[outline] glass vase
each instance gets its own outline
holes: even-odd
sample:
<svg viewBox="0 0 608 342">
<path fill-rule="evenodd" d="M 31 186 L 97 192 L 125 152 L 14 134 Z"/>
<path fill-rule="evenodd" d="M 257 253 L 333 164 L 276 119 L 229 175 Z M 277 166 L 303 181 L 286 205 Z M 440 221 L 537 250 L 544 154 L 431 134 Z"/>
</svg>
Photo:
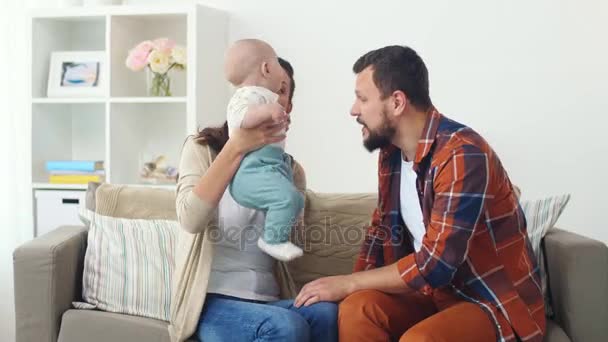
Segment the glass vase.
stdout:
<svg viewBox="0 0 608 342">
<path fill-rule="evenodd" d="M 147 95 L 150 96 L 159 97 L 172 96 L 171 89 L 171 81 L 169 72 L 162 74 L 154 72 L 147 68 L 147 78 L 146 76 L 147 84 Z"/>
</svg>

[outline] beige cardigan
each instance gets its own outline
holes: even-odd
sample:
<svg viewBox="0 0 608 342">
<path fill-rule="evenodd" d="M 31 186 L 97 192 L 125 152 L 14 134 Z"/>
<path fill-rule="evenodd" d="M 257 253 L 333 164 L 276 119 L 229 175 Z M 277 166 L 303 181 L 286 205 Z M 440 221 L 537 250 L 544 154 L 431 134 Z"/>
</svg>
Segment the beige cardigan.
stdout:
<svg viewBox="0 0 608 342">
<path fill-rule="evenodd" d="M 176 207 L 178 220 L 182 229 L 180 230 L 175 254 L 175 264 L 169 333 L 173 342 L 185 341 L 195 333 L 206 294 L 213 254 L 213 246 L 209 241 L 207 228 L 217 223 L 217 207 L 205 202 L 198 197 L 192 190 L 209 167 L 216 156 L 216 152 L 207 146 L 200 145 L 196 142 L 194 137 L 189 137 L 183 147 L 179 167 L 180 173 L 177 188 Z M 296 294 L 295 286 L 285 264 L 278 262 L 275 272 L 281 291 L 281 298 L 293 298 Z M 294 184 L 304 194 L 306 187 L 306 182 L 304 172 L 301 166 L 294 161 Z"/>
</svg>

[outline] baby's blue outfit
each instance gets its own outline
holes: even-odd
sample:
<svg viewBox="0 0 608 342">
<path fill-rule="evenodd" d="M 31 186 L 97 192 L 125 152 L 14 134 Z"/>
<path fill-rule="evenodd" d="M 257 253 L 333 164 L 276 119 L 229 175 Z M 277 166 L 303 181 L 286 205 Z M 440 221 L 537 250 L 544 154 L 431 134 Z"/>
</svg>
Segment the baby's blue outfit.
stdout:
<svg viewBox="0 0 608 342">
<path fill-rule="evenodd" d="M 229 187 L 230 193 L 236 202 L 242 206 L 266 212 L 266 220 L 262 239 L 269 244 L 276 244 L 288 242 L 290 232 L 304 206 L 304 199 L 302 195 L 293 184 L 292 157 L 284 151 L 284 142 L 265 146 L 249 153 L 244 157 Z M 279 96 L 264 87 L 240 87 L 233 96 L 228 106 L 228 113 L 227 117 L 229 130 L 239 127 L 247 111 L 250 104 L 262 104 L 275 102 Z"/>
<path fill-rule="evenodd" d="M 266 219 L 262 239 L 269 244 L 274 244 L 288 242 L 291 229 L 304 205 L 303 195 L 294 187 L 291 161 L 291 157 L 279 147 L 268 145 L 245 156 L 230 186 L 230 192 L 236 202 L 245 207 L 266 211 Z"/>
</svg>

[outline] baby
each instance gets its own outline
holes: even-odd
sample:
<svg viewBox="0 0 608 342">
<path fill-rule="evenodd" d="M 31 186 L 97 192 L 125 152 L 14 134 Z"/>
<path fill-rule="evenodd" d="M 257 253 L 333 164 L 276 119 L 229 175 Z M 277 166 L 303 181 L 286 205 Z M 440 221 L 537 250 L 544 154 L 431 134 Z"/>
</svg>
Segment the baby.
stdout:
<svg viewBox="0 0 608 342">
<path fill-rule="evenodd" d="M 261 250 L 278 260 L 288 261 L 303 255 L 302 249 L 288 241 L 290 231 L 304 205 L 304 198 L 294 186 L 290 156 L 284 152 L 285 140 L 274 144 L 267 145 L 245 156 L 229 187 L 230 193 L 236 202 L 242 206 L 266 212 L 264 231 L 257 244 Z M 278 57 L 272 47 L 264 41 L 252 39 L 239 40 L 231 46 L 226 54 L 225 69 L 226 78 L 237 90 L 228 104 L 227 117 L 229 136 L 236 128 L 251 128 L 270 120 L 280 124 L 289 119 L 284 111 L 248 111 L 249 105 L 265 105 L 277 103 L 278 93 L 288 77 L 278 61 Z"/>
</svg>

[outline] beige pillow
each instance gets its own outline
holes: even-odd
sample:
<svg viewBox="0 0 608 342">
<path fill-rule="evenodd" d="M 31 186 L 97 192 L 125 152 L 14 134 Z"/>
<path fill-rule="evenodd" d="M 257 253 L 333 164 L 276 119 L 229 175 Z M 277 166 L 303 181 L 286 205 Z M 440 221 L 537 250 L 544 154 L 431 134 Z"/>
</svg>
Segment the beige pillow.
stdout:
<svg viewBox="0 0 608 342">
<path fill-rule="evenodd" d="M 89 228 L 88 240 L 83 277 L 83 298 L 87 303 L 73 303 L 77 309 L 94 309 L 168 320 L 171 286 L 170 281 L 174 266 L 173 253 L 178 226 L 175 205 L 175 191 L 169 189 L 101 183 L 89 183 L 86 196 L 86 209 L 81 211 L 81 219 Z M 116 267 L 106 267 L 96 260 L 108 260 Z M 111 284 L 110 288 L 97 285 L 99 284 Z M 120 248 L 124 245 L 137 248 Z M 128 275 L 138 274 L 134 279 Z M 145 282 L 135 280 L 144 278 Z M 141 287 L 146 284 L 147 291 Z"/>
<path fill-rule="evenodd" d="M 319 194 L 309 190 L 306 194 L 306 209 L 304 219 L 304 227 L 298 229 L 294 234 L 292 240 L 303 248 L 305 252 L 304 256 L 289 263 L 288 266 L 298 289 L 308 282 L 324 276 L 351 273 L 367 228 L 370 223 L 371 215 L 377 204 L 377 195 L 368 193 L 350 194 Z"/>
<path fill-rule="evenodd" d="M 99 214 L 106 216 L 135 219 L 154 219 L 177 220 L 175 205 L 175 191 L 169 189 L 138 186 L 132 186 L 103 183 L 96 188 L 88 191 L 94 191 L 94 211 Z M 89 193 L 87 193 L 87 201 L 89 197 Z M 92 207 L 87 204 L 88 209 Z"/>
<path fill-rule="evenodd" d="M 167 321 L 170 317 L 170 307 L 172 284 L 171 280 L 174 270 L 174 260 L 177 231 L 179 227 L 177 222 L 173 220 L 143 219 L 131 219 L 106 216 L 81 208 L 80 213 L 83 220 L 89 223 L 89 228 L 83 273 L 82 294 L 83 302 L 73 302 L 74 307 L 81 309 L 99 309 L 105 311 L 147 317 Z"/>
</svg>

